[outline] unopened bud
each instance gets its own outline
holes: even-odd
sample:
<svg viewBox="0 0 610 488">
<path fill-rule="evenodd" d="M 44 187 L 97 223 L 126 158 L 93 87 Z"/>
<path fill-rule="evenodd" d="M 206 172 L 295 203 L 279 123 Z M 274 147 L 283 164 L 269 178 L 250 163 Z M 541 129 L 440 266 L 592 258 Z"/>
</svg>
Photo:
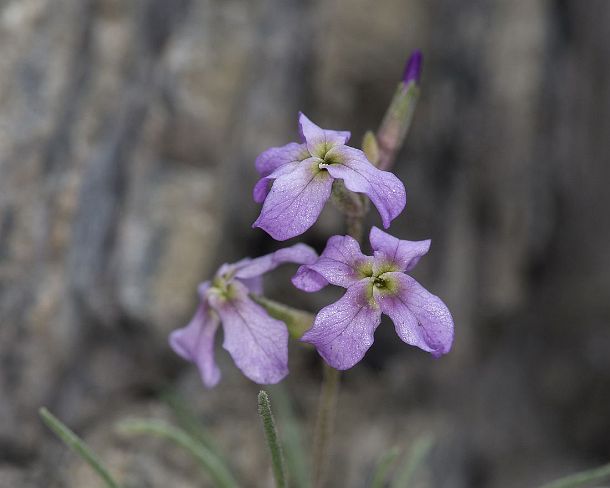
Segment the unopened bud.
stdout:
<svg viewBox="0 0 610 488">
<path fill-rule="evenodd" d="M 377 166 L 384 171 L 390 169 L 394 163 L 397 154 L 403 144 L 412 121 L 414 112 L 420 92 L 419 81 L 423 59 L 421 51 L 415 51 L 410 57 L 406 65 L 403 78 L 398 87 L 377 133 L 377 140 L 379 147 L 379 161 Z"/>
</svg>

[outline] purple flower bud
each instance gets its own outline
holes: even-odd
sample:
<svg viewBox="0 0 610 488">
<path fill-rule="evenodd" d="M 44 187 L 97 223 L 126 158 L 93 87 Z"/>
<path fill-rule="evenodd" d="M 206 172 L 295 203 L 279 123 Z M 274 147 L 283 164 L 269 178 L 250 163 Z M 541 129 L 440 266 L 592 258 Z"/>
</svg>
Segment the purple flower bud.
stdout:
<svg viewBox="0 0 610 488">
<path fill-rule="evenodd" d="M 412 53 L 407 62 L 403 76 L 403 82 L 408 85 L 411 82 L 419 83 L 422 67 L 423 60 L 423 56 L 420 50 L 416 50 L 412 52 Z"/>
</svg>

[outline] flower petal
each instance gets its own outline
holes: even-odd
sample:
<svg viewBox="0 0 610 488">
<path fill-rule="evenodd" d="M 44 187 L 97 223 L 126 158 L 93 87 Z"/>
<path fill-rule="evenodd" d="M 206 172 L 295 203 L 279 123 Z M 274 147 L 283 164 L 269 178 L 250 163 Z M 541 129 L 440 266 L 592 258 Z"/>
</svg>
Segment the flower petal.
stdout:
<svg viewBox="0 0 610 488">
<path fill-rule="evenodd" d="M 276 268 L 284 263 L 306 264 L 315 262 L 318 257 L 317 253 L 311 247 L 301 243 L 278 250 L 274 252 L 251 260 L 246 263 L 236 271 L 235 277 L 242 279 L 251 278 L 262 275 Z"/>
<path fill-rule="evenodd" d="M 328 241 L 326 247 L 317 261 L 308 265 L 309 269 L 315 271 L 332 284 L 346 288 L 358 281 L 367 276 L 365 273 L 367 269 L 372 271 L 372 259 L 361 252 L 358 242 L 350 236 L 332 236 Z"/>
<path fill-rule="evenodd" d="M 448 352 L 452 345 L 454 333 L 454 325 L 452 317 L 448 309 L 440 298 L 430 293 L 411 277 L 402 273 L 394 272 L 383 274 L 385 278 L 397 284 L 397 290 L 395 294 L 385 294 L 376 290 L 374 293 L 383 313 L 388 314 L 394 323 L 397 334 L 404 342 L 418 347 L 438 357 Z"/>
<path fill-rule="evenodd" d="M 212 312 L 206 302 L 202 302 L 198 307 L 196 313 L 187 326 L 172 332 L 169 337 L 169 341 L 172 348 L 176 353 L 186 360 L 196 363 L 198 368 L 203 382 L 206 387 L 211 388 L 217 384 L 221 375 L 214 357 L 214 339 L 219 324 L 219 320 L 215 313 Z"/>
<path fill-rule="evenodd" d="M 383 231 L 378 228 L 373 226 L 369 235 L 369 239 L 373 250 L 383 254 L 388 261 L 397 266 L 399 271 L 407 272 L 414 268 L 419 261 L 421 257 L 427 253 L 430 247 L 431 241 L 429 240 L 416 241 L 400 240 Z"/>
<path fill-rule="evenodd" d="M 291 280 L 294 286 L 302 291 L 311 292 L 319 291 L 329 284 L 327 280 L 321 275 L 306 265 L 303 265 L 298 268 L 297 273 L 293 276 Z"/>
<path fill-rule="evenodd" d="M 299 112 L 299 130 L 302 140 L 306 144 L 311 156 L 323 157 L 326 152 L 332 147 L 345 144 L 349 139 L 351 135 L 349 131 L 340 131 L 326 130 L 321 128 L 315 124 L 301 112 Z"/>
<path fill-rule="evenodd" d="M 276 179 L 265 201 L 259 217 L 254 223 L 252 227 L 260 227 L 271 235 L 274 239 L 282 241 L 300 235 L 312 226 L 317 219 L 330 195 L 332 186 L 332 179 L 326 171 L 319 171 L 317 159 L 311 158 L 302 162 L 295 170 Z"/>
<path fill-rule="evenodd" d="M 297 143 L 290 143 L 280 147 L 272 147 L 262 152 L 255 160 L 255 166 L 259 174 L 264 177 L 270 174 L 278 168 L 288 163 L 296 161 L 301 161 L 309 157 L 306 145 Z"/>
<path fill-rule="evenodd" d="M 303 341 L 313 344 L 328 364 L 334 368 L 343 370 L 350 368 L 360 361 L 373 343 L 374 332 L 380 323 L 381 319 L 381 311 L 371 300 L 371 289 L 372 285 L 369 278 L 358 282 L 349 287 L 343 297 L 336 302 L 322 309 L 317 315 L 313 325 L 302 337 Z"/>
<path fill-rule="evenodd" d="M 256 203 L 263 203 L 271 189 L 273 180 L 285 174 L 288 174 L 292 172 L 300 166 L 300 161 L 293 161 L 295 162 L 290 162 L 278 167 L 274 171 L 267 175 L 265 175 L 258 180 L 253 189 L 253 198 Z"/>
<path fill-rule="evenodd" d="M 224 333 L 224 339 L 223 346 L 231 355 L 238 368 L 251 380 L 261 384 L 274 384 L 283 379 L 288 373 L 288 332 L 284 323 L 269 316 L 265 310 L 249 298 L 247 288 L 237 280 L 231 283 L 231 299 L 215 294 L 210 294 L 210 304 L 218 313 L 222 322 Z"/>
<path fill-rule="evenodd" d="M 384 227 L 389 227 L 391 221 L 402 212 L 406 203 L 406 192 L 403 184 L 395 175 L 389 172 L 380 170 L 370 163 L 362 151 L 346 146 L 340 146 L 332 149 L 327 153 L 326 160 L 333 163 L 320 165 L 320 167 L 326 168 L 333 178 L 341 178 L 349 190 L 360 193 L 365 193 L 376 207 L 380 214 Z"/>
</svg>

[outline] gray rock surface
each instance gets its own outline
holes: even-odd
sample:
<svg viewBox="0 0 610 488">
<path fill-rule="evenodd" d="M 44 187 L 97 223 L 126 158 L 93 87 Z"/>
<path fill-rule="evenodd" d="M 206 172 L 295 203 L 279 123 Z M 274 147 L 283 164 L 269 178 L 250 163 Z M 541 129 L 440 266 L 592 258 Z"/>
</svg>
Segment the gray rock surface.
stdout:
<svg viewBox="0 0 610 488">
<path fill-rule="evenodd" d="M 81 462 L 68 456 L 42 428 L 35 411 L 44 404 L 86 437 L 132 486 L 203 486 L 189 477 L 194 468 L 177 453 L 166 453 L 157 465 L 158 442 L 140 450 L 114 436 L 112 423 L 135 410 L 164 414 L 156 393 L 180 379 L 185 397 L 213 420 L 213 430 L 243 476 L 270 481 L 253 407 L 256 392 L 224 357 L 225 382 L 211 393 L 201 390 L 193 369 L 180 362 L 166 346 L 167 333 L 189 319 L 196 302 L 195 287 L 221 263 L 280 247 L 261 231 L 249 228 L 259 209 L 249 198 L 256 177 L 252 162 L 261 149 L 293 140 L 299 108 L 323 126 L 352 130 L 355 141 L 379 122 L 410 50 L 419 46 L 426 55 L 422 95 L 414 125 L 395 169 L 409 191 L 407 211 L 392 225 L 392 232 L 413 239 L 432 237 L 433 248 L 415 276 L 447 301 L 456 318 L 457 338 L 453 353 L 438 363 L 400 344 L 389 323 L 380 329 L 365 363 L 349 373 L 343 391 L 333 486 L 362 486 L 379 450 L 427 429 L 439 431 L 444 443 L 434 452 L 430 477 L 432 487 L 522 487 L 607 460 L 610 401 L 610 253 L 608 138 L 610 133 L 610 10 L 604 0 L 529 0 L 460 2 L 456 0 L 173 0 L 5 0 L 0 3 L 0 486 L 96 486 Z M 310 419 L 317 391 L 313 353 L 297 353 L 290 383 L 301 419 Z M 313 310 L 328 302 L 328 296 L 296 294 L 283 285 L 290 271 L 280 271 L 269 285 L 270 294 Z M 339 215 L 331 208 L 303 239 L 318 247 L 342 225 Z"/>
</svg>

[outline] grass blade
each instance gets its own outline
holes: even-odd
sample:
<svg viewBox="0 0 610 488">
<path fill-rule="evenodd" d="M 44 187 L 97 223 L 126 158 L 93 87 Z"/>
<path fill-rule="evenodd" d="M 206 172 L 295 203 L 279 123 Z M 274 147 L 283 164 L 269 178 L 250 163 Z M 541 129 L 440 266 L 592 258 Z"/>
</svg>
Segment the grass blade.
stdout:
<svg viewBox="0 0 610 488">
<path fill-rule="evenodd" d="M 610 464 L 606 464 L 606 465 L 596 468 L 571 475 L 565 477 L 544 485 L 539 488 L 580 488 L 590 484 L 600 482 L 610 478 Z"/>
<path fill-rule="evenodd" d="M 397 474 L 390 488 L 408 488 L 411 484 L 415 474 L 432 448 L 434 441 L 433 437 L 429 435 L 424 435 L 416 439 L 410 451 L 403 467 Z"/>
<path fill-rule="evenodd" d="M 214 453 L 200 443 L 186 432 L 181 429 L 172 426 L 161 420 L 149 419 L 129 419 L 119 423 L 118 428 L 121 432 L 132 434 L 150 434 L 170 440 L 188 451 L 199 463 L 204 470 L 212 479 L 219 488 L 237 488 L 237 484 L 229 470 L 221 459 Z"/>
<path fill-rule="evenodd" d="M 283 488 L 287 487 L 286 468 L 282 448 L 278 436 L 268 394 L 264 391 L 260 391 L 258 395 L 258 412 L 262 420 L 264 430 L 267 443 L 271 453 L 272 465 L 277 488 Z"/>
<path fill-rule="evenodd" d="M 87 446 L 81 438 L 80 438 L 64 424 L 50 412 L 45 407 L 39 408 L 39 414 L 47 427 L 51 430 L 71 449 L 77 453 L 80 457 L 86 461 L 89 465 L 105 483 L 108 488 L 119 488 L 119 484 L 115 481 L 99 459 Z"/>
<path fill-rule="evenodd" d="M 371 484 L 371 488 L 382 488 L 384 487 L 390 471 L 400 453 L 399 449 L 395 447 L 385 452 L 380 458 L 375 469 Z"/>
<path fill-rule="evenodd" d="M 165 392 L 160 396 L 163 400 L 172 410 L 176 418 L 179 427 L 189 433 L 189 435 L 198 441 L 205 447 L 220 457 L 222 457 L 209 432 L 204 428 L 194 412 L 189 407 L 185 402 L 182 397 L 175 393 L 171 392 Z"/>
</svg>

